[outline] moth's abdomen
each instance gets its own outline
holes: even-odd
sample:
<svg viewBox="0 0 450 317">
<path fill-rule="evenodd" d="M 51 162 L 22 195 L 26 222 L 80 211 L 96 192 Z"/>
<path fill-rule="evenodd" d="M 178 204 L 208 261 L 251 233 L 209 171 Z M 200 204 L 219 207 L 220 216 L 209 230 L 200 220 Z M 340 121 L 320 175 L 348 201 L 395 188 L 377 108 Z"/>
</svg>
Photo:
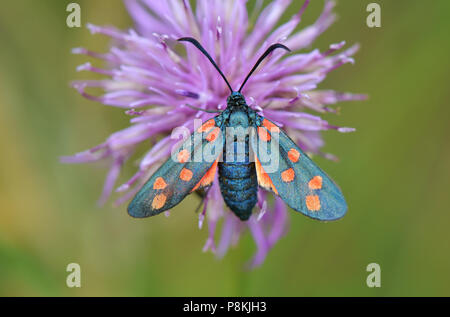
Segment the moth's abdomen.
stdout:
<svg viewBox="0 0 450 317">
<path fill-rule="evenodd" d="M 225 150 L 224 153 L 223 163 L 219 163 L 219 181 L 222 195 L 227 206 L 243 221 L 248 220 L 257 201 L 257 190 L 258 186 L 255 166 L 254 162 L 249 162 L 248 144 L 248 140 L 246 140 L 245 145 L 243 141 L 239 147 L 239 142 L 234 142 L 233 148 L 235 149 L 234 156 L 232 152 Z"/>
</svg>

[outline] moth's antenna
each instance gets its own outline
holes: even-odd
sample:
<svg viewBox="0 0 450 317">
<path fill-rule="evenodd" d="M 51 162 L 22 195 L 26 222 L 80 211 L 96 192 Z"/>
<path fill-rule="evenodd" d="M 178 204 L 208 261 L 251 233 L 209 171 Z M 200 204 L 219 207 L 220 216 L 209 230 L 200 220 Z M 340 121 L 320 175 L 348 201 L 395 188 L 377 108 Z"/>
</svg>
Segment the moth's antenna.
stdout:
<svg viewBox="0 0 450 317">
<path fill-rule="evenodd" d="M 186 106 L 195 110 L 202 111 L 208 113 L 220 113 L 224 111 L 222 110 L 213 110 L 205 109 L 197 107 L 187 104 L 186 105 Z"/>
<path fill-rule="evenodd" d="M 219 68 L 215 62 L 212 58 L 208 53 L 201 45 L 197 40 L 191 37 L 182 37 L 184 38 L 179 38 L 178 41 L 185 41 L 190 42 L 200 50 L 209 60 L 217 70 L 225 81 L 227 85 L 232 93 L 234 92 L 231 86 L 227 80 L 225 76 Z"/>
<path fill-rule="evenodd" d="M 271 45 L 258 60 L 254 66 L 245 79 L 238 91 L 240 93 L 242 89 L 248 80 L 249 78 L 259 65 L 271 52 L 278 48 L 282 48 L 290 52 L 291 51 L 289 48 L 282 44 L 278 43 Z"/>
</svg>

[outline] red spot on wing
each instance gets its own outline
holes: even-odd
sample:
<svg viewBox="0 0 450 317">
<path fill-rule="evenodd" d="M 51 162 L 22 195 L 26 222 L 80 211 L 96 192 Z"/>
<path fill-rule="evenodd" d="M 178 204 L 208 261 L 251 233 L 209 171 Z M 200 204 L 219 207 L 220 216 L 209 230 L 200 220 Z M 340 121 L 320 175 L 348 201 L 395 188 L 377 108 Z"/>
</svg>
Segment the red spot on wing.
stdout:
<svg viewBox="0 0 450 317">
<path fill-rule="evenodd" d="M 184 167 L 180 173 L 179 178 L 184 181 L 187 182 L 191 180 L 193 175 L 193 172 L 190 170 Z"/>
<path fill-rule="evenodd" d="M 291 148 L 288 153 L 288 157 L 290 161 L 294 163 L 298 162 L 298 161 L 300 157 L 300 153 L 295 148 Z"/>
<path fill-rule="evenodd" d="M 271 137 L 267 130 L 266 129 L 262 127 L 258 127 L 258 134 L 260 139 L 265 142 L 270 141 Z"/>
<path fill-rule="evenodd" d="M 257 175 L 258 183 L 260 186 L 266 189 L 271 190 L 276 194 L 278 195 L 278 192 L 270 178 L 263 168 L 261 164 L 256 155 L 255 156 L 255 166 Z"/>
<path fill-rule="evenodd" d="M 190 153 L 185 149 L 184 149 L 177 154 L 177 159 L 179 163 L 186 163 L 190 158 Z"/>
<path fill-rule="evenodd" d="M 162 177 L 158 177 L 155 181 L 153 185 L 153 189 L 158 190 L 164 189 L 167 185 L 167 183 L 165 181 Z"/>
<path fill-rule="evenodd" d="M 308 185 L 310 189 L 314 190 L 321 189 L 322 187 L 322 177 L 320 176 L 315 176 L 309 181 Z"/>
<path fill-rule="evenodd" d="M 321 208 L 319 196 L 315 195 L 308 195 L 305 200 L 308 210 L 313 211 L 317 211 Z"/>
<path fill-rule="evenodd" d="M 200 133 L 207 132 L 212 129 L 215 125 L 215 120 L 213 119 L 209 119 L 211 120 L 206 121 L 201 127 L 197 129 L 197 132 Z"/>
<path fill-rule="evenodd" d="M 287 183 L 288 182 L 292 182 L 294 180 L 295 174 L 295 170 L 294 172 L 293 168 L 289 168 L 281 173 L 282 180 Z"/>
<path fill-rule="evenodd" d="M 264 127 L 266 127 L 268 131 L 270 131 L 272 133 L 279 133 L 280 131 L 279 127 L 268 120 L 266 119 L 264 119 L 263 122 Z"/>
<path fill-rule="evenodd" d="M 207 135 L 206 140 L 210 142 L 211 142 L 215 141 L 218 136 L 220 132 L 220 128 L 217 127 L 215 128 Z"/>
<path fill-rule="evenodd" d="M 162 194 L 159 194 L 155 196 L 152 202 L 152 208 L 155 209 L 161 209 L 165 204 L 167 198 L 166 195 Z"/>
<path fill-rule="evenodd" d="M 201 187 L 205 187 L 210 185 L 213 181 L 216 173 L 218 162 L 219 159 L 217 159 L 212 165 L 202 178 L 192 190 L 191 192 L 192 192 L 200 188 Z"/>
</svg>

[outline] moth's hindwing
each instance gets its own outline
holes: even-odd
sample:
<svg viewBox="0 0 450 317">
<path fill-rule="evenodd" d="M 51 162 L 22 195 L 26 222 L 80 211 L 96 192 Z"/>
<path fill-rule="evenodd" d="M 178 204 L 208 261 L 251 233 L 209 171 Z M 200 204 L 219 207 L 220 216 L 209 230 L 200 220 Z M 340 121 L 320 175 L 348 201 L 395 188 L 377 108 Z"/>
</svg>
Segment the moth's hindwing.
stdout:
<svg viewBox="0 0 450 317">
<path fill-rule="evenodd" d="M 272 122 L 261 117 L 261 123 L 257 127 L 256 136 L 250 139 L 255 156 L 255 161 L 259 186 L 272 191 L 279 196 L 293 209 L 300 212 L 309 217 L 324 221 L 340 219 L 346 213 L 347 207 L 343 194 L 337 185 L 316 165 L 312 161 L 281 129 Z"/>
<path fill-rule="evenodd" d="M 128 206 L 128 213 L 133 217 L 140 218 L 152 216 L 156 215 L 171 208 L 179 203 L 186 196 L 190 193 L 203 187 L 209 186 L 212 182 L 216 173 L 218 160 L 220 155 L 223 151 L 223 139 L 221 129 L 217 126 L 215 118 L 207 121 L 190 136 L 175 153 L 175 155 L 167 160 L 150 178 L 137 194 Z"/>
</svg>

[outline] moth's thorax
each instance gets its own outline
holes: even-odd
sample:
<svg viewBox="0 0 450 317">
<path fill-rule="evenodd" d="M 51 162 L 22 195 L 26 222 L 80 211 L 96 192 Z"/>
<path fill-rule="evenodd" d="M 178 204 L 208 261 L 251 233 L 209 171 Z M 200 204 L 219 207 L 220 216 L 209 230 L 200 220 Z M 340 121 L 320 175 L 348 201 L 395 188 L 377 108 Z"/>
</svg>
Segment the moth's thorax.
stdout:
<svg viewBox="0 0 450 317">
<path fill-rule="evenodd" d="M 233 92 L 227 99 L 227 108 L 232 109 L 230 110 L 242 108 L 246 108 L 248 107 L 245 100 L 244 96 L 241 93 L 237 92 Z"/>
<path fill-rule="evenodd" d="M 246 128 L 255 125 L 257 121 L 258 116 L 255 111 L 248 106 L 243 95 L 238 92 L 233 92 L 227 99 L 227 107 L 222 114 L 219 120 L 217 121 L 219 125 L 225 124 L 225 127 L 228 126 L 236 127 L 239 126 Z"/>
<path fill-rule="evenodd" d="M 240 127 L 245 128 L 249 127 L 249 118 L 247 112 L 241 111 L 232 111 L 229 117 L 229 126 L 232 127 Z"/>
</svg>

